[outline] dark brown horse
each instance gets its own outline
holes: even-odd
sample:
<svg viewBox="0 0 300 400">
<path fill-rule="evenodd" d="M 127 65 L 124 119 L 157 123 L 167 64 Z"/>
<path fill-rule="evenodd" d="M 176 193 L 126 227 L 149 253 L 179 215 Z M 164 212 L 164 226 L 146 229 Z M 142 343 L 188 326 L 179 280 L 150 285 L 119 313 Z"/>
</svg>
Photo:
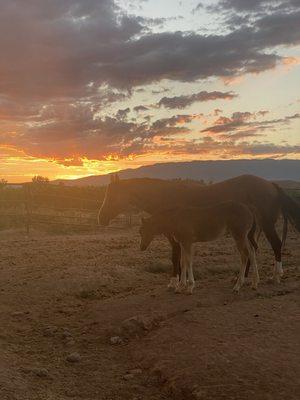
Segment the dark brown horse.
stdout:
<svg viewBox="0 0 300 400">
<path fill-rule="evenodd" d="M 277 272 L 282 273 L 281 251 L 282 247 L 282 242 L 275 229 L 275 224 L 280 214 L 284 216 L 285 223 L 289 220 L 300 233 L 300 206 L 282 191 L 277 185 L 258 177 L 250 175 L 244 175 L 218 183 L 206 186 L 200 184 L 146 178 L 119 180 L 117 175 L 112 177 L 111 183 L 108 185 L 104 201 L 99 212 L 99 224 L 108 225 L 111 220 L 121 213 L 127 210 L 133 206 L 152 215 L 157 212 L 172 207 L 193 207 L 209 206 L 226 201 L 237 201 L 252 207 L 255 211 L 258 226 L 263 231 L 273 250 L 275 256 L 274 277 L 280 276 Z M 180 246 L 170 236 L 169 240 L 172 246 L 173 276 L 178 276 L 180 267 Z"/>
</svg>

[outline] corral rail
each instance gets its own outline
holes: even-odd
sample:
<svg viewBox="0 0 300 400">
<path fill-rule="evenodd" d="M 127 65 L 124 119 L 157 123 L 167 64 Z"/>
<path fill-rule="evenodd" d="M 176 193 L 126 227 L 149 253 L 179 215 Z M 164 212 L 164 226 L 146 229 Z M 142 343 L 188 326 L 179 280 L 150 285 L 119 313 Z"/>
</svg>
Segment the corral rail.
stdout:
<svg viewBox="0 0 300 400">
<path fill-rule="evenodd" d="M 9 219 L 17 224 L 18 226 L 23 225 L 27 234 L 29 234 L 32 227 L 38 225 L 57 225 L 90 229 L 97 231 L 104 229 L 98 226 L 97 218 L 98 212 L 104 196 L 99 196 L 99 199 L 63 194 L 65 188 L 60 185 L 34 185 L 30 183 L 19 185 L 7 183 L 0 191 L 0 220 Z M 130 213 L 117 218 L 113 226 L 118 228 L 132 226 L 135 217 Z M 61 193 L 51 193 L 51 191 L 58 191 Z M 10 192 L 8 196 L 7 188 Z"/>
</svg>

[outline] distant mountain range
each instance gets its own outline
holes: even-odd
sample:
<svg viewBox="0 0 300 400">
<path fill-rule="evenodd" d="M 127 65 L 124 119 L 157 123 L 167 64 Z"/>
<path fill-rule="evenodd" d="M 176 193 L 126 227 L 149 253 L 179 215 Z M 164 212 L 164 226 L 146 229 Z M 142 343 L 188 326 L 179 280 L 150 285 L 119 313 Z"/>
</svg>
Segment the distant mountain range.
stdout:
<svg viewBox="0 0 300 400">
<path fill-rule="evenodd" d="M 251 160 L 201 161 L 181 162 L 163 163 L 145 166 L 135 169 L 130 169 L 122 170 L 118 172 L 120 178 L 123 179 L 147 177 L 165 179 L 186 179 L 210 181 L 217 182 L 243 174 L 252 174 L 273 181 L 287 181 L 281 183 L 285 186 L 294 187 L 294 181 L 300 182 L 300 160 L 281 160 L 266 159 L 262 160 Z M 110 174 L 105 175 L 91 176 L 73 180 L 57 180 L 52 183 L 57 183 L 62 182 L 66 185 L 71 186 L 99 186 L 106 185 L 110 180 Z"/>
</svg>

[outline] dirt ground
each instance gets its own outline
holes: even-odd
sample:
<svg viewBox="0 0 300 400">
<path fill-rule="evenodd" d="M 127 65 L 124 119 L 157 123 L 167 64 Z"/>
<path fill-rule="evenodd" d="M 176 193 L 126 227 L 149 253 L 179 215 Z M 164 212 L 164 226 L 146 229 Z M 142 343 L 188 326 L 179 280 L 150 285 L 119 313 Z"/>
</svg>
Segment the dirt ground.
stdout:
<svg viewBox="0 0 300 400">
<path fill-rule="evenodd" d="M 1 256 L 0 261 L 0 400 L 105 400 L 218 399 L 292 400 L 300 398 L 299 375 L 300 348 L 299 343 L 299 278 L 300 236 L 290 230 L 284 258 L 285 277 L 280 285 L 275 285 L 269 281 L 273 264 L 273 255 L 267 244 L 262 239 L 258 258 L 261 280 L 258 291 L 253 291 L 247 284 L 238 295 L 231 292 L 239 265 L 239 259 L 230 238 L 224 238 L 214 243 L 197 245 L 195 254 L 196 288 L 193 296 L 175 294 L 167 290 L 170 248 L 164 239 L 156 240 L 147 252 L 141 253 L 138 248 L 139 240 L 137 230 L 108 230 L 103 233 L 90 235 L 50 236 L 35 231 L 29 239 L 20 233 L 5 232 L 0 235 Z"/>
</svg>

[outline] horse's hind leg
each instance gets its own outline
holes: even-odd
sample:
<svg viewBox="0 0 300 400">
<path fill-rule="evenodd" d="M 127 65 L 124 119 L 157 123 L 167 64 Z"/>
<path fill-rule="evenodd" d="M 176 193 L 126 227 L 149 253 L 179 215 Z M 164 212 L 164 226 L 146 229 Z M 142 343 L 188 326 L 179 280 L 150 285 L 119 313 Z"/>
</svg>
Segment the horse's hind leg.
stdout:
<svg viewBox="0 0 300 400">
<path fill-rule="evenodd" d="M 275 263 L 273 271 L 273 278 L 276 283 L 280 283 L 281 276 L 283 275 L 281 252 L 282 248 L 282 242 L 279 237 L 277 233 L 275 228 L 274 223 L 267 224 L 265 223 L 263 227 L 263 230 L 267 239 L 271 245 L 272 248 L 274 252 L 275 258 Z"/>
<path fill-rule="evenodd" d="M 243 285 L 245 279 L 245 275 L 248 259 L 249 259 L 251 263 L 250 253 L 248 240 L 246 237 L 239 239 L 235 238 L 236 244 L 241 257 L 241 265 L 239 275 L 236 283 L 233 289 L 233 291 L 238 292 Z"/>
<path fill-rule="evenodd" d="M 260 227 L 258 226 L 256 222 L 254 222 L 251 229 L 248 234 L 248 237 L 249 241 L 253 247 L 255 252 L 256 253 L 258 249 L 258 244 L 257 244 L 262 231 Z M 246 269 L 245 273 L 245 277 L 248 277 L 251 263 L 250 258 L 247 261 Z"/>
</svg>

